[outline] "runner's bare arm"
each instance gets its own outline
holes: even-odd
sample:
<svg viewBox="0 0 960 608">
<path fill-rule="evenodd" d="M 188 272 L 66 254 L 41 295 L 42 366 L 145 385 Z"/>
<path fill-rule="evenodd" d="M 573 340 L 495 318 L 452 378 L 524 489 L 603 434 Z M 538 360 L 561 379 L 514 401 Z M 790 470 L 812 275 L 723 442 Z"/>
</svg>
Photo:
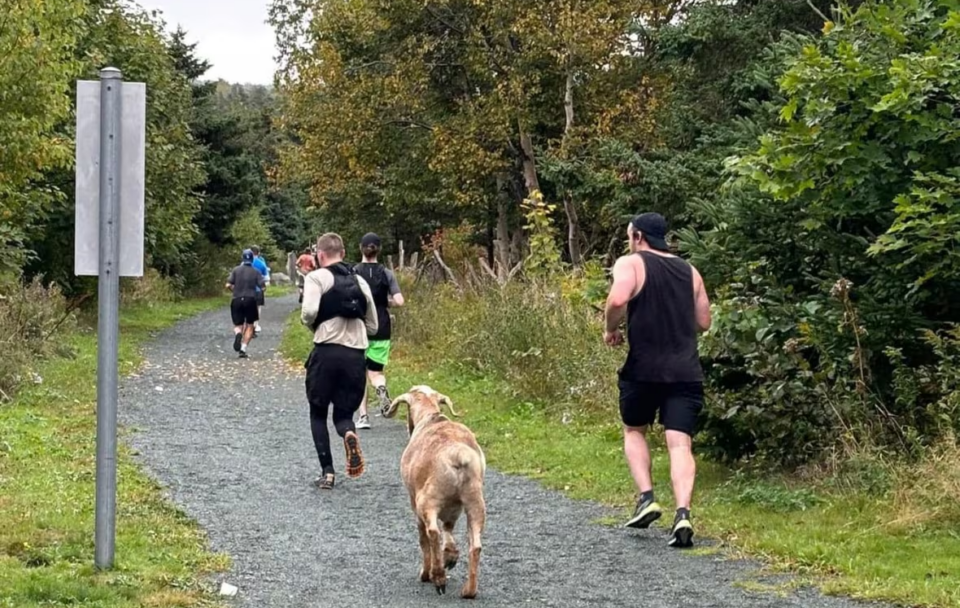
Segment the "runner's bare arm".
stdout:
<svg viewBox="0 0 960 608">
<path fill-rule="evenodd" d="M 396 278 L 396 274 L 387 268 L 386 273 L 389 285 L 388 306 L 393 307 L 402 307 L 405 301 L 400 289 L 399 284 Z"/>
<path fill-rule="evenodd" d="M 621 257 L 615 264 L 613 270 L 613 282 L 607 299 L 605 311 L 605 329 L 607 333 L 615 332 L 619 327 L 625 316 L 627 304 L 633 296 L 637 285 L 637 278 L 635 270 L 629 257 Z"/>
<path fill-rule="evenodd" d="M 711 328 L 712 321 L 709 298 L 702 278 L 698 271 L 694 267 L 693 271 L 694 275 L 695 303 L 696 318 L 698 329 L 702 332 L 706 332 Z"/>
</svg>

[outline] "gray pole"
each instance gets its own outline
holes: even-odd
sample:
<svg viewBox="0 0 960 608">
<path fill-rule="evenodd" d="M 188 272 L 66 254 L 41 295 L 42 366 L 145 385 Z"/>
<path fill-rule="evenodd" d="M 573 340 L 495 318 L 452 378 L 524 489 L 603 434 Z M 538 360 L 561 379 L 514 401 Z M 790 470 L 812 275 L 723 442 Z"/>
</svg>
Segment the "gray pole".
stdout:
<svg viewBox="0 0 960 608">
<path fill-rule="evenodd" d="M 101 69 L 100 126 L 99 205 L 98 352 L 97 387 L 95 565 L 98 569 L 111 569 L 114 561 L 117 476 L 117 412 L 118 390 L 119 286 L 118 252 L 119 248 L 120 193 L 121 97 L 122 74 L 117 68 Z"/>
</svg>

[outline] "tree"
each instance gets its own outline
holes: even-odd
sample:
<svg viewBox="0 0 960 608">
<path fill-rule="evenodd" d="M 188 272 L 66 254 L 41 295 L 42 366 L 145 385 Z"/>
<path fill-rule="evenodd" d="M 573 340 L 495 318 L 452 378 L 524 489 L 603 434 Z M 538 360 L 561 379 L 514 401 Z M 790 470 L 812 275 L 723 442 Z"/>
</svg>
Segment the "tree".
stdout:
<svg viewBox="0 0 960 608">
<path fill-rule="evenodd" d="M 196 229 L 193 221 L 200 204 L 194 190 L 203 177 L 200 150 L 189 129 L 192 101 L 190 85 L 175 69 L 162 23 L 144 12 L 118 0 L 100 0 L 76 21 L 80 34 L 73 49 L 73 61 L 77 66 L 77 77 L 96 80 L 101 68 L 107 65 L 121 66 L 125 80 L 146 82 L 148 94 L 146 123 L 145 192 L 145 253 L 148 265 L 170 276 L 179 274 L 188 260 Z M 72 276 L 73 252 L 73 172 L 70 164 L 41 164 L 44 188 L 62 194 L 29 233 L 27 246 L 38 254 L 26 269 L 30 275 L 39 274 L 68 286 L 81 284 Z M 71 150 L 74 126 L 67 116 L 61 116 L 56 125 L 58 140 Z M 66 82 L 58 90 L 68 109 L 74 98 L 73 82 Z"/>
<path fill-rule="evenodd" d="M 42 182 L 45 169 L 70 167 L 73 146 L 57 129 L 70 115 L 71 99 L 64 93 L 81 69 L 75 55 L 86 5 L 80 0 L 21 0 L 5 5 L 0 22 L 0 123 L 0 261 L 0 282 L 18 277 L 25 263 L 36 254 L 26 246 L 30 233 L 63 193 Z"/>
</svg>

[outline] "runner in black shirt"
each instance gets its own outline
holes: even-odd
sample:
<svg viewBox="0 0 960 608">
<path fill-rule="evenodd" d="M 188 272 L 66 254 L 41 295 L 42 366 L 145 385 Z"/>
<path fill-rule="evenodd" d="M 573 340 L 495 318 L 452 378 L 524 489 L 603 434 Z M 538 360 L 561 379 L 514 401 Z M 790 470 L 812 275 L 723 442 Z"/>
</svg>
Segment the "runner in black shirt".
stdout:
<svg viewBox="0 0 960 608">
<path fill-rule="evenodd" d="M 242 251 L 242 263 L 231 271 L 225 287 L 233 292 L 233 298 L 231 304 L 231 314 L 234 327 L 234 350 L 238 352 L 240 358 L 247 358 L 247 347 L 254 334 L 255 324 L 259 321 L 258 292 L 262 292 L 265 286 L 265 281 L 263 275 L 253 267 L 254 253 L 249 249 Z"/>
<path fill-rule="evenodd" d="M 613 270 L 614 280 L 607 300 L 604 338 L 607 344 L 618 347 L 624 341 L 619 325 L 626 315 L 629 349 L 625 363 L 619 372 L 620 410 L 625 432 L 625 451 L 629 466 L 640 493 L 635 513 L 625 525 L 645 529 L 663 514 L 654 499 L 650 455 L 645 436 L 657 415 L 665 430 L 677 511 L 669 543 L 672 547 L 688 547 L 692 545 L 693 528 L 690 522 L 690 511 L 695 475 L 692 441 L 703 404 L 703 377 L 698 354 L 698 332 L 707 331 L 711 325 L 710 304 L 701 276 L 691 264 L 669 253 L 666 242 L 667 224 L 663 217 L 655 213 L 645 213 L 632 220 L 627 231 L 631 254 L 618 259 Z"/>
</svg>

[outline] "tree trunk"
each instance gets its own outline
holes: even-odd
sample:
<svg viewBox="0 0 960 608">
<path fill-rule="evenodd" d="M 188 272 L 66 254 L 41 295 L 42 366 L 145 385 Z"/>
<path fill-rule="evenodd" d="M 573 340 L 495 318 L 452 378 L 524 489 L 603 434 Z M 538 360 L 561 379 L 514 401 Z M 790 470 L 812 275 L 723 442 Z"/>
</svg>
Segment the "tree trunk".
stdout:
<svg viewBox="0 0 960 608">
<path fill-rule="evenodd" d="M 564 197 L 564 208 L 568 222 L 568 246 L 571 263 L 578 268 L 582 265 L 581 232 L 578 214 L 572 195 L 568 194 Z M 564 149 L 566 146 L 568 137 L 573 126 L 575 118 L 574 107 L 574 82 L 573 71 L 569 70 L 567 74 L 565 90 L 564 103 L 566 122 L 564 134 Z"/>
<path fill-rule="evenodd" d="M 568 134 L 574 123 L 574 99 L 573 95 L 574 81 L 573 72 L 569 70 L 566 80 L 564 104 L 566 120 L 565 131 L 565 135 Z"/>
<path fill-rule="evenodd" d="M 535 157 L 535 153 L 529 133 L 523 128 L 522 124 L 518 122 L 519 132 L 522 155 L 523 169 L 524 178 L 528 196 L 531 196 L 534 191 L 540 191 L 540 187 L 537 172 Z"/>
<path fill-rule="evenodd" d="M 510 246 L 510 239 L 508 221 L 508 207 L 506 202 L 501 195 L 498 200 L 497 233 L 496 245 L 497 269 L 498 275 L 505 279 L 511 265 Z"/>
<path fill-rule="evenodd" d="M 581 236 L 579 220 L 576 208 L 571 196 L 564 196 L 564 207 L 568 221 L 568 246 L 572 264 L 578 268 L 582 265 Z"/>
</svg>

